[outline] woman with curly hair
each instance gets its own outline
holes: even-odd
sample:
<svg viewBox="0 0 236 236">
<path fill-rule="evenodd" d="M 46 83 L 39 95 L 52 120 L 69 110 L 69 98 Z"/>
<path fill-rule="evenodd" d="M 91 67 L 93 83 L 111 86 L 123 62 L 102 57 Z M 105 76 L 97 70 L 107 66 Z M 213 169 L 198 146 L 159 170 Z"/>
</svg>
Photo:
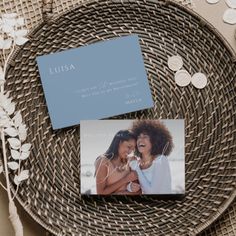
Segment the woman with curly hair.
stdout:
<svg viewBox="0 0 236 236">
<path fill-rule="evenodd" d="M 139 120 L 133 122 L 132 131 L 136 137 L 136 152 L 138 157 L 131 161 L 130 164 L 131 169 L 137 172 L 139 181 L 143 194 L 171 194 L 171 176 L 169 163 L 167 157 L 171 152 L 173 148 L 173 144 L 172 137 L 169 131 L 165 125 L 161 121 L 155 120 Z"/>
</svg>

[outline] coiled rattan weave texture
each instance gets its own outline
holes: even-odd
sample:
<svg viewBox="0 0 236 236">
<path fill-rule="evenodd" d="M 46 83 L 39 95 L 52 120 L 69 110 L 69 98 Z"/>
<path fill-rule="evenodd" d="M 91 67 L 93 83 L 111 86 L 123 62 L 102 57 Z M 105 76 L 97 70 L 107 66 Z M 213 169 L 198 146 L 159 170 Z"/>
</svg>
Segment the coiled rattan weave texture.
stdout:
<svg viewBox="0 0 236 236">
<path fill-rule="evenodd" d="M 235 197 L 235 173 L 236 167 L 235 152 L 236 148 L 235 139 L 235 87 L 236 69 L 232 52 L 221 36 L 213 30 L 203 19 L 177 4 L 167 1 L 108 1 L 100 0 L 87 2 L 59 17 L 41 25 L 31 34 L 30 41 L 17 51 L 11 61 L 11 65 L 8 69 L 6 89 L 18 103 L 17 109 L 22 111 L 23 117 L 29 129 L 29 141 L 33 143 L 32 156 L 23 164 L 32 171 L 30 178 L 22 187 L 18 195 L 19 200 L 25 208 L 36 220 L 53 233 L 59 235 L 76 235 L 80 234 L 112 235 L 193 235 L 203 230 L 225 210 Z M 132 33 L 139 35 L 147 73 L 155 104 L 153 109 L 136 112 L 116 117 L 116 119 L 151 118 L 177 119 L 183 117 L 186 121 L 186 197 L 182 200 L 159 201 L 155 196 L 144 196 L 132 198 L 120 197 L 80 197 L 79 192 L 79 156 L 80 150 L 79 127 L 61 130 L 56 132 L 52 130 L 35 58 L 40 55 L 72 48 Z M 208 75 L 208 86 L 202 90 L 198 90 L 191 86 L 180 88 L 174 83 L 173 74 L 167 67 L 167 57 L 179 53 L 184 59 L 184 66 L 191 74 L 201 71 Z"/>
</svg>

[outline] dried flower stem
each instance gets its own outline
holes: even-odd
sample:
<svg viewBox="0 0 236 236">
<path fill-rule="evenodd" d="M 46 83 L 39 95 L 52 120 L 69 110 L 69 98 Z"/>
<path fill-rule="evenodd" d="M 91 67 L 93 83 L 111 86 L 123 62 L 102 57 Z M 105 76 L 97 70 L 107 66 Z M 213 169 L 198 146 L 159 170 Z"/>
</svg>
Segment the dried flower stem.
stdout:
<svg viewBox="0 0 236 236">
<path fill-rule="evenodd" d="M 2 144 L 3 151 L 4 167 L 6 178 L 6 188 L 0 181 L 0 184 L 7 192 L 9 200 L 12 200 L 11 195 L 10 189 L 9 176 L 7 163 L 6 150 L 6 144 L 4 130 L 3 128 L 0 128 Z M 3 75 L 5 79 L 7 64 L 13 52 L 15 47 L 15 43 L 14 42 L 13 47 L 6 60 L 5 61 L 3 69 Z M 0 90 L 2 92 L 4 92 L 4 84 L 0 86 L 1 87 Z M 5 59 L 5 55 L 3 51 L 3 53 Z"/>
<path fill-rule="evenodd" d="M 1 130 L 1 135 L 2 145 L 3 151 L 4 167 L 6 179 L 7 191 L 7 192 L 9 200 L 13 200 L 12 199 L 10 188 L 9 175 L 7 163 L 6 149 L 6 145 L 4 132 L 2 128 Z"/>
<path fill-rule="evenodd" d="M 11 57 L 14 51 L 15 47 L 15 41 L 13 41 L 13 45 L 12 49 L 7 58 L 5 61 L 4 66 L 3 73 L 5 79 L 6 73 L 6 71 L 9 60 Z M 4 92 L 4 83 L 1 87 L 1 92 Z"/>
<path fill-rule="evenodd" d="M 0 185 L 6 192 L 7 190 L 7 189 L 0 181 Z"/>
<path fill-rule="evenodd" d="M 24 175 L 22 174 L 20 169 L 22 150 L 21 145 L 21 141 L 26 139 L 22 137 L 22 132 L 26 134 L 26 130 L 22 123 L 22 118 L 20 113 L 15 113 L 15 115 L 12 119 L 10 116 L 14 113 L 15 109 L 15 104 L 11 102 L 7 95 L 5 99 L 5 104 L 2 100 L 2 112 L 5 113 L 4 115 L 10 123 L 9 128 L 2 122 L 0 129 L 0 133 L 2 144 L 3 162 L 3 166 L 0 170 L 5 172 L 6 184 L 6 188 L 0 181 L 0 184 L 7 192 L 9 203 L 9 218 L 11 222 L 15 232 L 15 236 L 23 236 L 23 227 L 18 214 L 14 201 L 13 201 L 17 194 L 19 187 L 20 181 L 28 178 L 28 173 L 24 172 Z M 1 39 L 0 39 L 3 51 L 2 57 L 3 59 L 3 70 L 1 67 L 1 81 L 0 90 L 3 101 L 4 99 L 4 83 L 6 75 L 7 68 L 10 59 L 13 54 L 16 44 L 21 45 L 25 43 L 28 39 L 24 37 L 27 32 L 18 29 L 19 25 L 22 29 L 24 23 L 24 19 L 15 19 L 16 15 L 15 13 L 11 14 L 5 15 L 5 24 L 5 30 L 3 26 L 2 28 L 3 30 Z M 12 145 L 13 139 L 20 143 L 20 147 L 13 148 L 15 152 L 18 156 L 16 157 L 12 156 L 15 160 L 19 159 L 18 164 L 16 161 L 8 162 L 6 147 L 6 139 L 5 135 L 9 135 L 11 137 L 15 137 L 17 133 L 20 139 L 12 138 L 8 139 L 9 144 L 12 149 Z M 9 175 L 9 171 L 10 169 L 14 170 L 18 169 L 18 175 L 14 176 L 18 178 L 21 173 L 21 179 L 19 179 L 15 193 L 12 197 Z M 10 36 L 11 38 L 7 40 L 4 39 L 4 32 Z M 24 157 L 23 155 L 22 158 L 27 158 L 29 153 L 24 153 Z M 6 50 L 9 49 L 11 50 L 7 56 Z M 14 149 L 19 149 L 20 148 L 20 153 Z M 10 103 L 10 109 L 6 104 Z M 23 151 L 27 150 L 26 146 Z M 14 22 L 14 25 L 11 23 Z"/>
</svg>

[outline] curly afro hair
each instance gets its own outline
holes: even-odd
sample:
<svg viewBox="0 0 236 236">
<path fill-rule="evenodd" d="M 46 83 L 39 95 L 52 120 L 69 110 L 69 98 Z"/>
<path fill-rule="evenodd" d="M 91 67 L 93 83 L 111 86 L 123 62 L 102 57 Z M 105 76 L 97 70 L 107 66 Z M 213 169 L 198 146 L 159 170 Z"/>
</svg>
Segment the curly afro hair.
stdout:
<svg viewBox="0 0 236 236">
<path fill-rule="evenodd" d="M 171 152 L 174 146 L 173 141 L 171 134 L 167 128 L 161 121 L 157 120 L 138 120 L 133 122 L 132 131 L 136 137 L 137 138 L 141 133 L 144 134 L 148 135 L 150 137 L 150 141 L 152 145 L 151 155 L 157 156 L 162 154 L 168 156 Z"/>
</svg>

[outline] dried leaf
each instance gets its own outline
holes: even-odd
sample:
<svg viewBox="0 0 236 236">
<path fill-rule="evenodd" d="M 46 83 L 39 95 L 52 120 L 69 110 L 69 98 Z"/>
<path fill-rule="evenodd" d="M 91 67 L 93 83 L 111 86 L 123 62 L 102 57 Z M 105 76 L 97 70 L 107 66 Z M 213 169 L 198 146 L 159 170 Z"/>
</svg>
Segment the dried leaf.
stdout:
<svg viewBox="0 0 236 236">
<path fill-rule="evenodd" d="M 4 106 L 5 110 L 7 111 L 8 115 L 12 115 L 14 113 L 15 109 L 15 104 L 16 103 L 12 102 L 6 106 Z"/>
<path fill-rule="evenodd" d="M 16 37 L 15 42 L 17 45 L 22 45 L 28 41 L 28 39 L 24 37 Z"/>
<path fill-rule="evenodd" d="M 13 38 L 15 38 L 15 31 L 12 31 L 8 33 L 9 36 Z"/>
<path fill-rule="evenodd" d="M 26 125 L 22 125 L 24 124 L 20 125 L 18 130 L 19 132 L 19 137 L 22 142 L 24 142 L 25 141 L 27 136 L 27 132 Z"/>
<path fill-rule="evenodd" d="M 6 97 L 5 95 L 1 94 L 0 97 L 0 106 L 4 108 L 5 110 L 7 107 L 8 106 L 11 104 L 11 100 Z"/>
<path fill-rule="evenodd" d="M 5 26 L 3 25 L 7 26 L 14 27 L 17 23 L 16 19 L 14 17 L 10 18 L 4 18 L 3 16 L 3 20 L 2 25 Z"/>
<path fill-rule="evenodd" d="M 0 118 L 6 118 L 6 116 L 7 116 L 5 111 L 0 107 Z"/>
<path fill-rule="evenodd" d="M 14 162 L 9 162 L 7 163 L 9 168 L 12 170 L 17 170 L 19 168 L 19 164 L 18 163 L 13 161 Z"/>
<path fill-rule="evenodd" d="M 3 70 L 0 66 L 0 86 L 1 86 L 5 83 L 4 72 L 3 74 Z"/>
<path fill-rule="evenodd" d="M 18 176 L 18 181 L 22 181 L 28 179 L 29 177 L 29 170 L 23 170 Z"/>
<path fill-rule="evenodd" d="M 0 92 L 0 101 L 1 103 L 0 104 L 2 104 L 2 100 L 4 99 L 8 99 L 9 95 L 9 91 L 5 94 L 2 92 Z"/>
<path fill-rule="evenodd" d="M 4 18 L 11 19 L 12 18 L 16 18 L 17 17 L 17 13 L 6 13 L 1 16 Z"/>
<path fill-rule="evenodd" d="M 11 127 L 8 127 L 4 129 L 4 132 L 11 137 L 16 137 L 18 134 L 17 130 L 15 128 Z"/>
<path fill-rule="evenodd" d="M 4 79 L 0 79 L 0 86 L 4 85 L 5 81 Z"/>
<path fill-rule="evenodd" d="M 6 24 L 3 24 L 2 27 L 2 31 L 6 33 L 12 33 L 10 32 L 14 31 L 14 27 L 10 25 Z"/>
<path fill-rule="evenodd" d="M 4 79 L 4 75 L 2 67 L 0 65 L 0 79 Z M 0 39 L 1 41 L 1 36 Z"/>
<path fill-rule="evenodd" d="M 12 158 L 16 160 L 20 159 L 20 152 L 13 149 L 11 149 L 11 154 Z"/>
<path fill-rule="evenodd" d="M 26 23 L 25 22 L 24 18 L 21 17 L 17 19 L 17 24 L 18 26 L 22 26 Z"/>
<path fill-rule="evenodd" d="M 0 48 L 3 49 L 9 49 L 11 47 L 12 43 L 12 39 L 8 39 L 4 40 L 0 40 Z"/>
<path fill-rule="evenodd" d="M 0 127 L 9 127 L 10 125 L 10 120 L 6 117 L 1 117 L 0 122 Z"/>
<path fill-rule="evenodd" d="M 23 29 L 15 31 L 15 36 L 20 37 L 26 36 L 28 32 L 28 30 L 26 29 Z"/>
<path fill-rule="evenodd" d="M 20 112 L 19 110 L 13 118 L 13 122 L 14 122 L 16 127 L 19 127 L 22 123 L 22 117 Z"/>
<path fill-rule="evenodd" d="M 29 152 L 30 148 L 31 148 L 31 144 L 29 143 L 27 143 L 23 145 L 22 146 L 21 148 L 22 152 Z"/>
<path fill-rule="evenodd" d="M 4 80 L 5 78 L 4 79 L 4 75 L 3 71 L 0 71 L 0 80 Z"/>
<path fill-rule="evenodd" d="M 20 181 L 18 179 L 18 175 L 15 175 L 14 179 L 14 183 L 17 185 L 21 184 L 20 183 Z"/>
<path fill-rule="evenodd" d="M 4 40 L 3 39 L 1 40 L 0 38 L 0 49 L 3 49 L 4 44 Z"/>
<path fill-rule="evenodd" d="M 19 149 L 21 145 L 21 143 L 19 139 L 15 138 L 9 138 L 7 139 L 10 144 L 11 148 L 15 149 Z"/>
<path fill-rule="evenodd" d="M 30 152 L 22 152 L 20 156 L 20 160 L 24 160 L 28 158 L 30 154 Z"/>
<path fill-rule="evenodd" d="M 4 99 L 8 98 L 5 96 L 7 95 L 2 92 L 0 92 L 0 100 L 1 104 L 2 104 L 1 100 L 2 102 L 2 99 L 6 98 Z"/>
<path fill-rule="evenodd" d="M 10 127 L 14 124 L 12 124 L 12 120 L 8 118 L 6 114 L 4 115 L 3 113 L 3 115 L 0 119 L 0 126 L 6 128 Z"/>
</svg>

